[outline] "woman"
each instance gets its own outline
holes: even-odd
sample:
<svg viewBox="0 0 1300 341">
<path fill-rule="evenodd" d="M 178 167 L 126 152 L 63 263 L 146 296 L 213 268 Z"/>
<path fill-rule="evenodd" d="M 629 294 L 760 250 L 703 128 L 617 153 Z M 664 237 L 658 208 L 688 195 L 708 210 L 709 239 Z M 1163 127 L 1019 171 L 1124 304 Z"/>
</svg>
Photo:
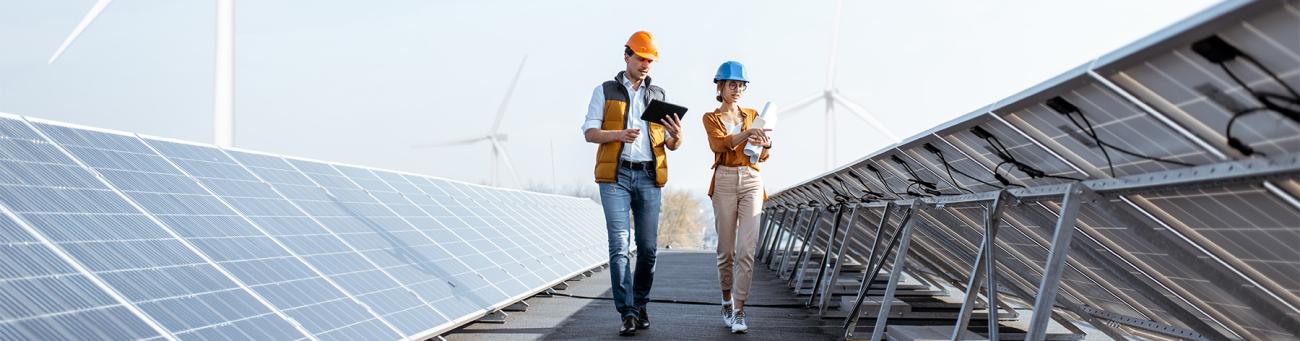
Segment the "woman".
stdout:
<svg viewBox="0 0 1300 341">
<path fill-rule="evenodd" d="M 714 174 L 709 193 L 714 208 L 718 243 L 717 249 L 719 277 L 722 294 L 722 318 L 733 333 L 744 333 L 748 330 L 744 309 L 752 277 L 753 256 L 757 244 L 759 215 L 765 195 L 758 167 L 744 152 L 746 143 L 763 147 L 758 159 L 760 163 L 767 159 L 771 143 L 764 129 L 749 127 L 758 114 L 753 108 L 741 108 L 738 103 L 748 84 L 742 63 L 729 60 L 720 66 L 714 80 L 721 106 L 703 116 L 703 123 L 714 158 Z"/>
</svg>

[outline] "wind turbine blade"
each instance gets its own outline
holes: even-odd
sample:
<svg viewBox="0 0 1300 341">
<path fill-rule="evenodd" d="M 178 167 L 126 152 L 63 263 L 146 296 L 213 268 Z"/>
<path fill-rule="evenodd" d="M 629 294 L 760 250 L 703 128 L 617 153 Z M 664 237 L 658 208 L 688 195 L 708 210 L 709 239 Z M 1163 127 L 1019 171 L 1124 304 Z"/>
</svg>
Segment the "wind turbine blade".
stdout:
<svg viewBox="0 0 1300 341">
<path fill-rule="evenodd" d="M 867 113 L 862 107 L 838 94 L 833 94 L 833 98 L 851 112 L 881 133 L 890 139 L 891 143 L 897 143 L 902 140 L 890 130 L 881 122 L 872 115 Z"/>
<path fill-rule="evenodd" d="M 481 137 L 469 138 L 465 139 L 455 140 L 438 143 L 415 145 L 411 147 L 416 148 L 432 148 L 453 146 L 460 145 L 465 145 L 474 143 L 485 140 L 488 140 L 492 138 L 491 136 L 483 136 Z"/>
<path fill-rule="evenodd" d="M 98 0 L 66 39 L 47 62 L 47 64 L 52 64 L 73 42 L 96 18 L 106 7 L 112 0 Z"/>
<path fill-rule="evenodd" d="M 500 126 L 511 98 L 516 87 L 518 81 L 526 63 L 528 57 L 525 55 L 518 68 L 512 80 L 505 96 L 499 106 L 496 118 L 490 131 L 489 134 L 494 135 L 496 134 Z"/>
<path fill-rule="evenodd" d="M 488 139 L 492 144 L 494 149 L 498 151 L 497 155 L 501 158 L 507 169 L 512 179 L 513 183 L 517 186 L 522 186 L 519 180 L 517 173 L 514 168 L 508 153 L 500 142 L 494 139 Z"/>
<path fill-rule="evenodd" d="M 829 53 L 827 66 L 826 89 L 832 89 L 834 86 L 834 75 L 839 39 L 842 7 L 843 1 L 841 0 L 837 0 L 835 4 L 835 11 L 833 15 L 831 40 L 831 44 Z"/>
<path fill-rule="evenodd" d="M 802 109 L 816 102 L 825 98 L 825 93 L 819 93 L 799 101 L 794 104 L 787 106 L 782 110 L 781 114 L 785 117 L 791 117 Z"/>
</svg>

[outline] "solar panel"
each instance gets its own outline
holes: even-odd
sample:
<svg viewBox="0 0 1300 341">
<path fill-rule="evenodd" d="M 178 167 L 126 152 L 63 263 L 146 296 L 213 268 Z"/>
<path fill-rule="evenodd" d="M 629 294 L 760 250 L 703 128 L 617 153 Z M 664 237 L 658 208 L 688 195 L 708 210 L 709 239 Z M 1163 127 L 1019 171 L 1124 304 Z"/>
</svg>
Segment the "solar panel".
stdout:
<svg viewBox="0 0 1300 341">
<path fill-rule="evenodd" d="M 204 337 L 216 335 L 260 335 L 284 339 L 299 339 L 307 336 L 240 282 L 197 251 L 193 244 L 181 239 L 175 231 L 163 226 L 132 203 L 50 142 L 29 131 L 24 134 L 6 136 L 4 154 L 10 156 L 3 161 L 10 169 L 26 171 L 17 180 L 0 186 L 1 196 L 9 209 L 62 252 L 68 255 L 172 336 Z M 87 150 L 87 164 L 108 164 L 127 165 L 140 160 Z M 57 140 L 74 141 L 93 138 L 52 129 Z M 4 117 L 7 134 L 19 130 L 20 122 Z M 106 173 L 103 178 L 127 178 L 126 174 Z M 110 147 L 123 141 L 106 139 L 99 141 Z M 81 147 L 67 146 L 71 151 Z"/>
<path fill-rule="evenodd" d="M 404 238 L 395 236 L 396 229 L 389 220 L 381 221 L 364 215 L 384 209 L 375 205 L 353 204 L 350 200 L 360 200 L 366 194 L 332 189 L 327 191 L 324 185 L 339 186 L 351 183 L 340 176 L 320 179 L 325 182 L 319 184 L 305 174 L 312 172 L 334 172 L 328 165 L 303 163 L 303 170 L 278 157 L 242 152 L 231 152 L 232 157 L 286 198 L 299 211 L 290 216 L 307 219 L 298 221 L 311 230 L 321 247 L 306 254 L 320 253 L 321 267 L 331 267 L 327 272 L 335 273 L 355 292 L 383 318 L 391 323 L 405 335 L 413 335 L 449 322 L 450 318 L 428 305 L 436 291 L 431 287 L 421 287 L 420 284 L 433 284 L 432 279 L 406 277 L 401 275 L 419 273 L 405 268 L 422 266 L 430 261 L 408 262 L 397 257 L 413 254 L 411 237 Z"/>
<path fill-rule="evenodd" d="M 229 151 L 199 144 L 81 127 L 0 114 L 0 255 L 0 339 L 279 339 L 364 340 L 432 337 L 529 296 L 603 263 L 603 226 L 598 205 L 586 200 L 466 185 L 412 175 L 241 151 Z M 549 217 L 556 222 L 532 221 Z"/>
<path fill-rule="evenodd" d="M 213 236 L 209 239 L 228 238 L 221 244 L 213 244 L 205 253 L 227 256 L 245 255 L 246 259 L 231 259 L 232 267 L 240 269 L 235 271 L 253 278 L 276 277 L 271 280 L 256 280 L 264 283 L 252 288 L 263 292 L 280 309 L 302 323 L 315 337 L 322 339 L 393 338 L 401 335 L 357 296 L 365 292 L 348 292 L 338 278 L 330 276 L 321 269 L 329 269 L 311 254 L 291 246 L 310 238 L 305 231 L 289 231 L 282 222 L 295 218 L 294 209 L 277 194 L 221 151 L 210 147 L 152 139 L 146 142 L 209 191 L 211 197 L 229 205 L 229 209 L 220 210 L 223 217 L 238 216 L 248 220 L 227 219 L 215 222 L 208 220 L 211 215 L 195 215 L 188 212 L 169 214 L 174 219 L 181 219 L 196 230 L 201 230 L 211 234 L 232 234 L 245 231 L 246 236 L 231 237 Z M 238 226 L 239 230 L 213 229 L 212 226 Z M 311 225 L 300 218 L 292 226 Z M 205 217 L 192 222 L 188 217 Z M 182 197 L 176 201 L 193 200 Z M 266 250 L 253 250 L 257 246 Z"/>
<path fill-rule="evenodd" d="M 161 339 L 160 331 L 149 325 L 135 308 L 107 291 L 103 285 L 77 267 L 63 255 L 49 247 L 14 221 L 6 210 L 6 215 L 0 218 L 0 308 L 0 339 L 51 339 L 74 340 L 113 339 Z M 11 165 L 5 163 L 5 175 L 13 175 Z M 13 137 L 6 133 L 5 139 Z"/>
<path fill-rule="evenodd" d="M 354 167 L 338 166 L 336 168 L 359 186 L 354 188 L 327 187 L 331 194 L 342 197 L 339 193 L 349 192 L 359 195 L 368 195 L 345 201 L 344 206 L 360 206 L 361 216 L 375 223 L 374 227 L 389 235 L 387 242 L 403 245 L 407 254 L 401 255 L 409 263 L 415 263 L 419 266 L 408 268 L 406 276 L 413 282 L 425 281 L 434 286 L 429 297 L 434 300 L 430 304 L 452 316 L 464 315 L 479 309 L 490 309 L 493 305 L 506 298 L 506 294 L 488 282 L 452 253 L 442 248 L 425 229 L 417 228 L 417 223 L 429 224 L 433 222 L 428 214 L 408 201 L 368 170 Z"/>
<path fill-rule="evenodd" d="M 771 195 L 766 209 L 778 217 L 811 200 L 840 207 L 921 204 L 912 238 L 920 250 L 909 256 L 925 266 L 907 271 L 932 271 L 964 291 L 985 234 L 985 219 L 998 190 L 1005 189 L 1016 199 L 1002 210 L 996 250 L 1001 292 L 1021 306 L 1053 312 L 1035 311 L 1026 336 L 1040 339 L 1047 313 L 1071 324 L 1088 324 L 1113 338 L 1125 335 L 1201 339 L 1290 339 L 1300 337 L 1300 246 L 1300 157 L 1300 93 L 1300 0 L 1268 2 L 1226 2 L 1135 43 L 1001 101 L 872 154 L 860 160 Z M 871 236 L 851 236 L 814 250 L 847 245 L 846 255 L 869 264 L 894 262 L 865 257 L 876 250 Z M 780 222 L 768 234 L 779 240 L 802 239 L 803 226 Z M 873 212 L 851 229 L 874 230 L 882 216 Z M 821 231 L 809 237 L 814 245 L 826 245 L 829 234 Z M 785 251 L 765 241 L 763 254 Z M 827 190 L 842 180 L 849 193 Z M 853 334 L 855 317 L 846 325 L 845 336 Z M 1086 190 L 1072 192 L 1074 182 L 1081 182 Z"/>
<path fill-rule="evenodd" d="M 512 259 L 496 241 L 495 231 L 480 224 L 470 224 L 468 218 L 470 214 L 460 202 L 445 191 L 439 183 L 446 184 L 445 180 L 408 176 L 408 180 L 427 195 L 429 199 L 420 206 L 429 212 L 430 216 L 441 223 L 442 228 L 461 238 L 471 248 L 481 253 L 481 258 L 477 258 L 480 264 L 470 264 L 483 270 L 485 275 L 489 281 L 509 292 L 516 292 L 527 289 L 526 278 L 521 278 L 532 272 L 518 272 L 516 266 L 509 266 L 503 261 Z"/>
</svg>

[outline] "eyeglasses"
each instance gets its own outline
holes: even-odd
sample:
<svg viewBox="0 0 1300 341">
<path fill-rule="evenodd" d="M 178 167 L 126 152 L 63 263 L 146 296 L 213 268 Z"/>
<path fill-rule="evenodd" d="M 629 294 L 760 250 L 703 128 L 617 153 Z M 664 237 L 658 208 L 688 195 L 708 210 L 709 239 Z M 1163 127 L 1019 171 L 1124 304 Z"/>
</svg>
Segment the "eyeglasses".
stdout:
<svg viewBox="0 0 1300 341">
<path fill-rule="evenodd" d="M 743 91 L 747 90 L 747 83 L 741 82 L 726 82 L 725 84 L 727 88 L 734 90 Z"/>
</svg>

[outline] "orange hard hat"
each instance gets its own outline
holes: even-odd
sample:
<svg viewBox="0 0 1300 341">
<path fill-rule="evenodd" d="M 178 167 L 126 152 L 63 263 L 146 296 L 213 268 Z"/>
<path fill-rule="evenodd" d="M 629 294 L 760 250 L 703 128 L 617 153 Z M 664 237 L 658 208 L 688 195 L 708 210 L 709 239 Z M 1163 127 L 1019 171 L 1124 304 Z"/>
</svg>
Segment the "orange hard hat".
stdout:
<svg viewBox="0 0 1300 341">
<path fill-rule="evenodd" d="M 626 46 L 632 50 L 637 55 L 643 58 L 654 61 L 658 59 L 659 55 L 657 46 L 652 35 L 646 31 L 637 31 L 627 41 Z"/>
</svg>

